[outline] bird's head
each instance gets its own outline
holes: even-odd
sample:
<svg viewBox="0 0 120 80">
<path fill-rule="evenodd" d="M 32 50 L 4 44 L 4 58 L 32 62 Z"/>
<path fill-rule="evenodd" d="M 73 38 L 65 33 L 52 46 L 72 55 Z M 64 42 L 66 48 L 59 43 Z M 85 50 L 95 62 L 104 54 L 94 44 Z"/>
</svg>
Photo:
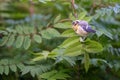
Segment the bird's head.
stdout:
<svg viewBox="0 0 120 80">
<path fill-rule="evenodd" d="M 78 29 L 80 20 L 76 20 L 72 22 L 72 27 L 76 32 L 77 30 Z"/>
</svg>

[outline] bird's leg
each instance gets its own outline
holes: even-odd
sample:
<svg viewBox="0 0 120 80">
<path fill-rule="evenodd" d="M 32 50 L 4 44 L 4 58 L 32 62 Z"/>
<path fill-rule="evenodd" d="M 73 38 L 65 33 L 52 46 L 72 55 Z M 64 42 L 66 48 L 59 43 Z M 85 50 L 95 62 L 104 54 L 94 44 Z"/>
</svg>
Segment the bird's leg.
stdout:
<svg viewBox="0 0 120 80">
<path fill-rule="evenodd" d="M 84 42 L 83 38 L 81 36 L 80 38 L 80 42 Z"/>
<path fill-rule="evenodd" d="M 86 37 L 80 37 L 80 42 L 85 42 Z"/>
</svg>

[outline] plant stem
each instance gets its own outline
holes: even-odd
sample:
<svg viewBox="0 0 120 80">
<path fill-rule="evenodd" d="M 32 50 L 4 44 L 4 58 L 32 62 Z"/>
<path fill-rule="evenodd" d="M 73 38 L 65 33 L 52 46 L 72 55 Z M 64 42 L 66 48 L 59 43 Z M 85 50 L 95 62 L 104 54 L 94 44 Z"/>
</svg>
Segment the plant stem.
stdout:
<svg viewBox="0 0 120 80">
<path fill-rule="evenodd" d="M 74 17 L 77 18 L 78 17 L 75 6 L 76 4 L 75 5 L 75 0 L 71 0 L 71 3 L 73 11 Z"/>
</svg>

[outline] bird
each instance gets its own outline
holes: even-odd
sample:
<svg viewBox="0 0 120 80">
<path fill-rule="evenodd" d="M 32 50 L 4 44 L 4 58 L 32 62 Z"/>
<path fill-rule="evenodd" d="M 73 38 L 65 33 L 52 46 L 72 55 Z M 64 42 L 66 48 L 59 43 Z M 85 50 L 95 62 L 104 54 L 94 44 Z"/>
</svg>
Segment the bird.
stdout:
<svg viewBox="0 0 120 80">
<path fill-rule="evenodd" d="M 90 25 L 89 25 L 87 21 L 83 20 L 76 20 L 72 22 L 72 27 L 73 29 L 76 33 L 77 34 L 81 36 L 80 39 L 81 42 L 84 42 L 85 38 L 87 37 L 89 33 L 95 33 L 96 31 L 92 29 Z"/>
</svg>

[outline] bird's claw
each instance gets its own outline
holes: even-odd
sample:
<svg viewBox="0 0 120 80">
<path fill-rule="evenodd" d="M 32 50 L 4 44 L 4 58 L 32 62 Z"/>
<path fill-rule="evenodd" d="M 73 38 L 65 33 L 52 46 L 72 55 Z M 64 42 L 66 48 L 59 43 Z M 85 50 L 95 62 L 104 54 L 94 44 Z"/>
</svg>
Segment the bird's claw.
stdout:
<svg viewBox="0 0 120 80">
<path fill-rule="evenodd" d="M 85 38 L 84 40 L 81 36 L 80 38 L 80 42 L 85 42 Z"/>
</svg>

